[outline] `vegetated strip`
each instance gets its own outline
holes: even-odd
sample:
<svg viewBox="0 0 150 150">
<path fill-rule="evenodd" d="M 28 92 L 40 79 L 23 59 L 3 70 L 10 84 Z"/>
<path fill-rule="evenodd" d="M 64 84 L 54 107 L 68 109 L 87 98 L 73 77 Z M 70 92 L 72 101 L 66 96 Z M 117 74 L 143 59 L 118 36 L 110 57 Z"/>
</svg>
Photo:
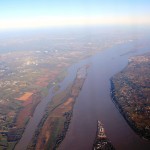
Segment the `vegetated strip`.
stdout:
<svg viewBox="0 0 150 150">
<path fill-rule="evenodd" d="M 51 149 L 55 150 L 58 147 L 65 137 L 67 130 L 68 130 L 72 115 L 74 103 L 80 92 L 80 90 L 81 90 L 87 75 L 87 71 L 88 65 L 86 65 L 78 69 L 76 77 L 72 85 L 67 88 L 67 89 L 53 97 L 52 101 L 49 104 L 46 111 L 44 116 L 39 125 L 37 131 L 36 131 L 31 143 L 29 144 L 28 149 L 28 150 L 32 150 L 34 149 L 38 150 L 43 149 Z"/>
</svg>

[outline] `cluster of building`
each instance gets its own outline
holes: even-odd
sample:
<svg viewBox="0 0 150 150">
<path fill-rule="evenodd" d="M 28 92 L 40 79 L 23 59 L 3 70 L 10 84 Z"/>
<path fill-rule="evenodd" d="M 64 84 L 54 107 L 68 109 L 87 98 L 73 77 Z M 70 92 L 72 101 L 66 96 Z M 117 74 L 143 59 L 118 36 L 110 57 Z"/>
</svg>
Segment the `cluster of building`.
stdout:
<svg viewBox="0 0 150 150">
<path fill-rule="evenodd" d="M 131 58 L 130 59 L 128 66 L 121 72 L 114 76 L 111 80 L 111 92 L 112 98 L 115 103 L 118 107 L 120 111 L 123 115 L 127 121 L 135 131 L 142 136 L 148 139 L 150 139 L 150 81 L 149 74 L 150 70 L 149 66 L 150 62 L 150 55 L 145 55 L 143 56 L 138 56 Z"/>
<path fill-rule="evenodd" d="M 108 139 L 105 133 L 105 130 L 101 122 L 98 120 L 97 125 L 97 132 L 95 140 L 93 147 L 93 150 L 115 150 L 115 149 L 111 143 Z"/>
</svg>

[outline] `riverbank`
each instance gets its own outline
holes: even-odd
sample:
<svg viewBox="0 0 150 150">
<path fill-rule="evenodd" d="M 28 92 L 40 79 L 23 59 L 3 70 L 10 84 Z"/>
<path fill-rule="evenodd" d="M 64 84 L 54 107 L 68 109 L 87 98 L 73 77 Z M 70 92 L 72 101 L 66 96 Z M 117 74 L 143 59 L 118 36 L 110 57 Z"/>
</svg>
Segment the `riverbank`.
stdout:
<svg viewBox="0 0 150 150">
<path fill-rule="evenodd" d="M 149 98 L 150 98 L 149 91 L 150 90 L 149 85 L 149 71 L 150 73 L 149 66 L 150 58 L 149 54 L 146 56 L 137 56 L 129 60 L 129 62 L 126 68 L 122 71 L 110 79 L 111 87 L 111 94 L 112 100 L 115 104 L 119 111 L 133 130 L 141 137 L 150 140 L 150 126 L 149 113 L 150 115 L 149 107 L 150 103 Z"/>
<path fill-rule="evenodd" d="M 2 133 L 3 135 L 1 138 L 4 140 L 0 140 L 0 145 L 5 145 L 3 146 L 11 150 L 11 149 L 15 148 L 14 147 L 21 138 L 24 131 L 28 122 L 33 115 L 34 111 L 39 103 L 41 102 L 42 97 L 41 92 L 36 92 L 34 93 L 28 93 L 24 94 L 24 96 L 19 99 L 20 102 L 22 107 L 20 108 L 22 109 L 18 110 L 18 113 L 15 119 L 14 120 L 13 127 L 9 129 L 8 132 L 6 132 L 0 131 L 1 135 Z M 30 94 L 29 98 L 27 95 L 27 94 L 29 95 Z M 25 98 L 25 100 L 21 100 L 24 98 Z"/>
<path fill-rule="evenodd" d="M 79 94 L 81 90 L 87 75 L 87 70 L 88 66 L 87 65 L 80 68 L 78 69 L 75 80 L 74 81 L 65 91 L 63 91 L 52 98 L 52 100 L 49 104 L 47 108 L 44 116 L 42 120 L 39 125 L 34 137 L 33 137 L 32 141 L 28 147 L 29 150 L 34 149 L 39 150 L 44 148 L 45 149 L 56 149 L 63 140 L 65 137 L 67 130 L 68 130 L 72 115 L 73 108 L 75 101 Z"/>
<path fill-rule="evenodd" d="M 111 96 L 112 100 L 117 108 L 124 118 L 128 123 L 132 129 L 136 132 L 137 132 L 137 128 L 135 126 L 134 122 L 131 120 L 130 119 L 128 115 L 124 112 L 122 107 L 118 101 L 118 99 L 115 95 L 115 89 L 114 84 L 112 79 L 110 79 L 111 85 Z"/>
</svg>

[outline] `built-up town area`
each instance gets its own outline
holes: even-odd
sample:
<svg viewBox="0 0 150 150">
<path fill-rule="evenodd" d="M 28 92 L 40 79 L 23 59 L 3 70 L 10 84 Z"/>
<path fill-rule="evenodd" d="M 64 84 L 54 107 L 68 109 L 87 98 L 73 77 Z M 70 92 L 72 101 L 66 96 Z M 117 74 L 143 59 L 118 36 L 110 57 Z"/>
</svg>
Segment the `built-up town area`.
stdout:
<svg viewBox="0 0 150 150">
<path fill-rule="evenodd" d="M 140 135 L 145 138 L 150 139 L 150 55 L 148 52 L 147 54 L 140 56 L 131 57 L 129 60 L 128 66 L 122 71 L 114 76 L 111 80 L 111 92 L 112 98 L 117 107 L 120 111 L 131 127 Z"/>
</svg>

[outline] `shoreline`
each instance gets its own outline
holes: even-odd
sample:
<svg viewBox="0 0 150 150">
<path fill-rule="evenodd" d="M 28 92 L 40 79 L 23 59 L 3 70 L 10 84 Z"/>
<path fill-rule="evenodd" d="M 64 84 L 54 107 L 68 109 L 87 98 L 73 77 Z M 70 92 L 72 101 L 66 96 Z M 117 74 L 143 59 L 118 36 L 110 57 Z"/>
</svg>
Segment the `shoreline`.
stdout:
<svg viewBox="0 0 150 150">
<path fill-rule="evenodd" d="M 110 89 L 110 93 L 111 97 L 112 100 L 119 112 L 121 114 L 128 124 L 133 130 L 133 131 L 143 139 L 147 141 L 150 140 L 150 138 L 144 136 L 144 133 L 141 133 L 144 131 L 141 131 L 137 128 L 135 123 L 130 119 L 126 112 L 125 113 L 122 107 L 119 103 L 117 99 L 118 99 L 115 95 L 115 91 L 116 93 L 115 88 L 113 80 L 113 76 L 110 80 L 110 85 L 111 85 Z"/>
<path fill-rule="evenodd" d="M 76 76 L 71 86 L 65 94 L 66 94 L 63 99 L 61 103 L 57 104 L 54 108 L 47 108 L 45 114 L 43 118 L 39 124 L 31 143 L 30 142 L 27 148 L 29 150 L 36 149 L 37 147 L 37 142 L 39 139 L 44 129 L 47 125 L 47 124 L 51 124 L 49 126 L 55 122 L 51 121 L 48 122 L 48 121 L 52 114 L 56 114 L 60 107 L 62 108 L 64 104 L 65 105 L 66 103 L 65 109 L 69 110 L 67 111 L 63 110 L 59 119 L 60 120 L 64 120 L 60 126 L 59 128 L 61 128 L 59 132 L 55 135 L 57 135 L 56 138 L 52 139 L 50 139 L 51 137 L 48 138 L 48 140 L 47 145 L 42 145 L 42 147 L 44 146 L 48 147 L 48 146 L 52 145 L 51 148 L 54 149 L 58 148 L 58 147 L 64 139 L 67 133 L 73 114 L 73 109 L 76 99 L 81 91 L 85 80 L 87 76 L 87 70 L 89 66 L 88 65 L 84 65 L 84 66 L 78 69 L 76 75 Z M 52 128 L 46 130 L 52 134 L 53 134 Z M 57 130 L 58 126 L 56 125 L 53 130 Z M 72 102 L 67 102 L 71 99 L 72 99 Z M 49 107 L 52 107 L 50 105 L 49 103 Z M 55 119 L 55 117 L 51 117 L 54 119 Z M 54 101 L 54 103 L 58 103 L 56 102 Z M 69 103 L 71 103 L 70 104 L 66 104 Z M 68 109 L 67 106 L 67 105 L 68 105 Z M 57 97 L 57 94 L 56 95 Z M 39 142 L 38 143 L 39 145 Z M 50 143 L 52 144 L 49 144 Z"/>
<path fill-rule="evenodd" d="M 108 138 L 107 137 L 105 133 L 105 130 L 102 123 L 98 120 L 97 123 L 97 130 L 96 135 L 93 146 L 92 150 L 100 150 L 98 149 L 105 150 L 106 149 L 111 150 L 115 150 L 114 146 L 112 144 Z"/>
</svg>

